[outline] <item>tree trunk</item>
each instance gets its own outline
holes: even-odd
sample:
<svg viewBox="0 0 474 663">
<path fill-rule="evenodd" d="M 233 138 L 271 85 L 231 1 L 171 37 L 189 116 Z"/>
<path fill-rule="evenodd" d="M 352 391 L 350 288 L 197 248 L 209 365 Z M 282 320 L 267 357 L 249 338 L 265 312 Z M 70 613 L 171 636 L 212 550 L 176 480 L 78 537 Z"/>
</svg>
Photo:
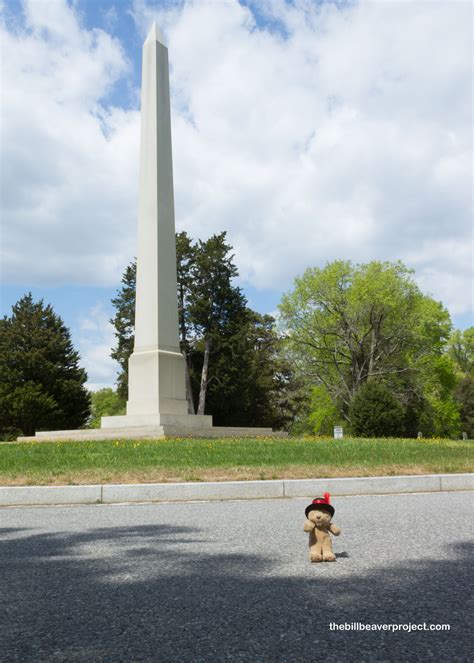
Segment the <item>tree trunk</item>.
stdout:
<svg viewBox="0 0 474 663">
<path fill-rule="evenodd" d="M 188 346 L 187 343 L 186 325 L 184 313 L 184 289 L 181 283 L 179 290 L 179 321 L 181 346 L 181 350 L 185 359 L 185 370 L 186 392 L 186 396 L 188 404 L 188 414 L 194 415 L 195 413 L 194 403 L 192 389 L 192 385 L 190 377 L 188 358 L 186 350 Z"/>
<path fill-rule="evenodd" d="M 376 329 L 372 328 L 371 338 L 370 353 L 367 380 L 370 380 L 374 371 L 375 360 L 376 338 L 375 330 Z"/>
<path fill-rule="evenodd" d="M 205 410 L 206 393 L 207 389 L 208 379 L 208 374 L 209 358 L 211 346 L 211 342 L 209 338 L 205 338 L 205 342 L 204 357 L 202 370 L 200 390 L 198 409 L 197 415 L 203 415 Z"/>
<path fill-rule="evenodd" d="M 192 389 L 192 385 L 190 375 L 189 367 L 187 357 L 185 357 L 185 363 L 186 385 L 186 395 L 188 403 L 188 414 L 193 415 L 195 414 L 195 410 Z"/>
</svg>

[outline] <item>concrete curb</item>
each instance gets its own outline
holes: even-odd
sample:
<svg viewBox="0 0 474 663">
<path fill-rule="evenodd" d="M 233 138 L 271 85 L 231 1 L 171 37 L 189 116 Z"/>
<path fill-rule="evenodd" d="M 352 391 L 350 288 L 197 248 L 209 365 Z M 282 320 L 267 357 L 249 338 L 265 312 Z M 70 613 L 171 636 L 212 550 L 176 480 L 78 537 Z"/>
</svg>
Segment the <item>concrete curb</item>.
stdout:
<svg viewBox="0 0 474 663">
<path fill-rule="evenodd" d="M 195 483 L 123 484 L 59 486 L 0 487 L 0 506 L 45 505 L 90 504 L 105 504 L 139 502 L 166 502 L 278 498 L 313 497 L 327 491 L 336 496 L 389 494 L 406 493 L 474 490 L 474 474 L 413 475 L 402 476 L 289 480 L 245 481 Z"/>
</svg>

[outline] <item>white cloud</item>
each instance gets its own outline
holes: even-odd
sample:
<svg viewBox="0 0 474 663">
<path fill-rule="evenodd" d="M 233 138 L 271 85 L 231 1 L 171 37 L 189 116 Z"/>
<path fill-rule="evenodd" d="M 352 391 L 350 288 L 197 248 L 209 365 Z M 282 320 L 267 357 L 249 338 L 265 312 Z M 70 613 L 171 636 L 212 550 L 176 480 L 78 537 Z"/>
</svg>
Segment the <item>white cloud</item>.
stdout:
<svg viewBox="0 0 474 663">
<path fill-rule="evenodd" d="M 103 102 L 117 80 L 128 73 L 129 64 L 119 42 L 100 30 L 89 31 L 82 28 L 75 13 L 63 0 L 41 3 L 32 0 L 25 3 L 26 28 L 10 32 L 3 26 L 1 32 L 3 56 L 2 161 L 4 165 L 2 187 L 4 265 L 3 276 L 6 281 L 39 284 L 64 283 L 112 284 L 117 282 L 124 265 L 133 253 L 135 230 L 134 212 L 138 177 L 136 136 L 139 124 L 138 112 L 126 112 L 120 108 L 106 106 Z"/>
<path fill-rule="evenodd" d="M 470 3 L 362 3 L 339 10 L 334 4 L 258 2 L 258 8 L 282 28 L 272 33 L 258 29 L 250 10 L 232 2 L 187 2 L 182 10 L 156 12 L 142 2 L 136 4 L 136 20 L 143 29 L 155 16 L 165 28 L 169 40 L 174 98 L 174 140 L 177 223 L 199 237 L 228 228 L 243 280 L 262 288 L 288 288 L 293 277 L 307 267 L 340 257 L 361 261 L 376 259 L 403 260 L 416 269 L 419 283 L 449 305 L 453 314 L 469 310 L 471 269 L 466 255 L 470 250 L 471 186 Z"/>
<path fill-rule="evenodd" d="M 114 329 L 102 304 L 98 303 L 88 311 L 87 315 L 80 318 L 77 348 L 81 357 L 81 365 L 85 365 L 88 375 L 87 388 L 93 391 L 115 385 L 118 369 L 118 364 L 110 358 L 111 349 L 115 344 Z"/>
<path fill-rule="evenodd" d="M 403 260 L 415 269 L 419 283 L 459 314 L 469 309 L 471 269 L 471 4 L 467 2 L 359 2 L 338 9 L 335 4 L 260 0 L 255 6 L 272 21 L 267 30 L 258 25 L 250 10 L 233 0 L 188 2 L 158 11 L 144 0 L 136 0 L 133 14 L 143 36 L 155 17 L 168 37 L 171 67 L 174 165 L 177 226 L 198 238 L 227 229 L 243 281 L 259 288 L 287 289 L 305 267 L 341 257 L 361 262 L 373 259 Z M 11 173 L 5 189 L 5 277 L 12 280 L 114 283 L 134 252 L 139 129 L 137 112 L 104 107 L 103 99 L 118 78 L 128 75 L 127 60 L 118 42 L 103 32 L 85 30 L 65 2 L 48 3 L 48 12 L 40 11 L 44 3 L 27 2 L 28 31 L 5 34 L 4 48 L 20 54 L 10 59 L 4 79 L 11 91 L 6 95 L 4 157 Z"/>
</svg>

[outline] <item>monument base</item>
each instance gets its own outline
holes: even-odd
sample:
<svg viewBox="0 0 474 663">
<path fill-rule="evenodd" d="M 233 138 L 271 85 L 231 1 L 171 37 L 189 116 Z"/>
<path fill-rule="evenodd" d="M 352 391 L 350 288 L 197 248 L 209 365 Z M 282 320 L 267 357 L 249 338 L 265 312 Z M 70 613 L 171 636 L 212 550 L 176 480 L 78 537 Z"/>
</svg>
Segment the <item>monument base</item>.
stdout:
<svg viewBox="0 0 474 663">
<path fill-rule="evenodd" d="M 198 415 L 159 413 L 161 414 L 129 414 L 118 416 L 113 416 L 101 417 L 101 429 L 119 428 L 154 427 L 168 425 L 187 429 L 210 428 L 213 426 L 212 419 L 212 415 Z"/>
<path fill-rule="evenodd" d="M 282 432 L 273 432 L 271 428 L 243 427 L 217 427 L 210 425 L 195 426 L 164 423 L 160 425 L 145 425 L 109 427 L 98 429 L 90 429 L 38 432 L 33 436 L 16 438 L 18 442 L 29 441 L 41 442 L 60 441 L 85 441 L 119 439 L 161 439 L 169 437 L 206 438 L 233 438 L 262 436 L 267 437 L 287 437 L 288 433 Z M 105 419 L 129 419 L 125 417 L 108 417 Z"/>
</svg>

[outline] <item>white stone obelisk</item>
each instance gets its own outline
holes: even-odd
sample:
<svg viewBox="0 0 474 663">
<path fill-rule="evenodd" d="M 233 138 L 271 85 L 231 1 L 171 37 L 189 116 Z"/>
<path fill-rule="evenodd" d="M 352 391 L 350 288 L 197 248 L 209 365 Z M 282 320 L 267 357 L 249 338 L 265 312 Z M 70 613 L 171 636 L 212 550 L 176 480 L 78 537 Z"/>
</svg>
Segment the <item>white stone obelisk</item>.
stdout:
<svg viewBox="0 0 474 663">
<path fill-rule="evenodd" d="M 212 416 L 188 416 L 185 382 L 185 360 L 179 348 L 177 282 L 170 106 L 168 50 L 157 26 L 154 22 L 143 46 L 141 105 L 141 129 L 136 300 L 134 350 L 129 360 L 129 392 L 125 417 L 103 417 L 101 427 L 128 426 L 161 426 L 166 425 L 193 426 L 212 426 Z"/>
<path fill-rule="evenodd" d="M 168 50 L 155 22 L 143 44 L 139 202 L 136 300 L 135 337 L 134 351 L 129 361 L 129 394 L 126 415 L 186 415 L 188 410 L 185 387 L 185 363 L 179 347 L 174 205 L 172 160 Z"/>
</svg>

